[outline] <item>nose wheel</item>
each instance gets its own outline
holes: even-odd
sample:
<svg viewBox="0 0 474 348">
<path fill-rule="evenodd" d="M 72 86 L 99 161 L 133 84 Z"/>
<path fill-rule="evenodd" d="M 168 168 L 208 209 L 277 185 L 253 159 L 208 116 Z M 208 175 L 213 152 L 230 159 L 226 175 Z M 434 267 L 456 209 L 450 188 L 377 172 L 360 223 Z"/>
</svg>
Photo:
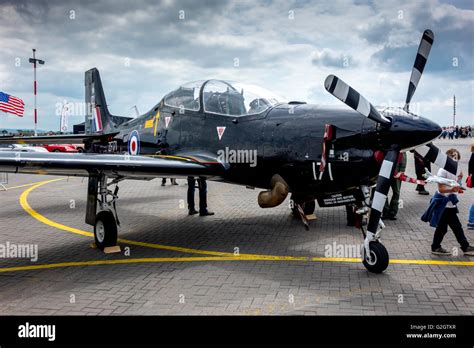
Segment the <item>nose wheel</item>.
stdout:
<svg viewBox="0 0 474 348">
<path fill-rule="evenodd" d="M 370 255 L 368 255 L 364 247 L 363 250 L 363 264 L 367 270 L 373 273 L 382 273 L 388 267 L 389 263 L 389 255 L 386 249 L 383 244 L 377 241 L 374 241 L 369 243 Z"/>
<path fill-rule="evenodd" d="M 107 247 L 115 246 L 117 242 L 117 225 L 113 212 L 108 210 L 104 210 L 99 212 L 96 217 L 96 221 L 94 227 L 94 235 L 95 243 L 98 249 L 102 250 Z"/>
</svg>

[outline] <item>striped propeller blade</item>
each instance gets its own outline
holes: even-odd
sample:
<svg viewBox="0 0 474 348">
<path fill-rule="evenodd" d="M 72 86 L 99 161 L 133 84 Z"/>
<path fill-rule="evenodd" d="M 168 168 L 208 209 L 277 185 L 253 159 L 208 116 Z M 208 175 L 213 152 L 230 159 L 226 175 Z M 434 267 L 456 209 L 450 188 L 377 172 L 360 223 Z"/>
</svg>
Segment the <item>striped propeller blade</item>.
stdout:
<svg viewBox="0 0 474 348">
<path fill-rule="evenodd" d="M 400 150 L 393 149 L 388 151 L 383 161 L 378 177 L 376 185 L 375 193 L 372 200 L 370 216 L 367 227 L 368 233 L 376 234 L 387 197 L 391 184 L 391 180 L 395 180 L 393 177 Z"/>
<path fill-rule="evenodd" d="M 457 174 L 458 162 L 455 161 L 442 152 L 438 147 L 431 143 L 420 146 L 415 149 L 416 154 L 417 153 L 425 159 L 435 164 L 439 167 L 444 169 L 449 172 L 455 175 Z"/>
<path fill-rule="evenodd" d="M 434 39 L 434 33 L 430 30 L 425 30 L 422 37 L 417 53 L 412 72 L 410 80 L 406 99 L 406 103 L 404 109 L 408 111 L 411 100 L 414 94 L 422 74 L 428 58 Z"/>
<path fill-rule="evenodd" d="M 333 75 L 329 75 L 324 82 L 325 88 L 328 92 L 344 103 L 364 116 L 383 125 L 388 126 L 392 123 L 390 120 L 379 113 L 368 100 L 338 77 Z"/>
</svg>

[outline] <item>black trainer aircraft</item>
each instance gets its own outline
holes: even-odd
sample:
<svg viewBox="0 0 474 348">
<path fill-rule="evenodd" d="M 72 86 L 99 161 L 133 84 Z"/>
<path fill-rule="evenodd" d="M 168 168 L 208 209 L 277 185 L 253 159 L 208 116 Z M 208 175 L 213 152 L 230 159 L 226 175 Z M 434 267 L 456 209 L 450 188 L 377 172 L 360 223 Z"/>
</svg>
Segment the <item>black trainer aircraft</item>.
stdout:
<svg viewBox="0 0 474 348">
<path fill-rule="evenodd" d="M 184 85 L 168 94 L 154 107 L 142 116 L 133 119 L 111 115 L 108 110 L 98 70 L 94 68 L 85 73 L 85 93 L 86 105 L 85 134 L 38 137 L 1 137 L 0 143 L 71 143 L 84 142 L 87 152 L 79 154 L 0 152 L 0 171 L 16 173 L 87 176 L 89 181 L 85 222 L 94 226 L 95 242 L 99 248 L 116 245 L 118 220 L 115 207 L 118 191 L 117 183 L 125 179 L 139 179 L 148 180 L 158 177 L 173 177 L 202 176 L 209 179 L 264 189 L 258 196 L 258 203 L 263 208 L 274 207 L 282 203 L 290 192 L 295 212 L 307 226 L 305 215 L 314 212 L 316 199 L 320 206 L 352 205 L 360 217 L 368 217 L 367 232 L 359 225 L 365 238 L 363 263 L 370 272 L 381 273 L 389 265 L 389 255 L 380 241 L 381 215 L 399 153 L 403 151 L 415 150 L 423 157 L 452 173 L 457 172 L 457 163 L 449 158 L 430 142 L 442 132 L 438 124 L 409 112 L 409 105 L 425 65 L 435 36 L 427 29 L 423 34 L 412 72 L 404 108 L 377 109 L 355 90 L 336 76 L 329 75 L 324 82 L 325 89 L 348 106 L 340 108 L 311 105 L 301 102 L 283 102 L 271 93 L 255 86 L 218 80 L 199 81 Z M 370 195 L 370 188 L 375 185 L 375 190 Z M 377 160 L 381 153 L 383 161 Z"/>
</svg>

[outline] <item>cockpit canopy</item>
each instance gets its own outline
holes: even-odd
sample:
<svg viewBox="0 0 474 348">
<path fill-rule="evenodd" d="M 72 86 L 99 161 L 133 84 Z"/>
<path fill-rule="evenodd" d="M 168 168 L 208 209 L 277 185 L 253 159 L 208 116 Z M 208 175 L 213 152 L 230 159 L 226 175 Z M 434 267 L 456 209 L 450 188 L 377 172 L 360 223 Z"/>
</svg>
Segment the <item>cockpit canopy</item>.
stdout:
<svg viewBox="0 0 474 348">
<path fill-rule="evenodd" d="M 188 83 L 182 86 L 165 96 L 164 101 L 165 105 L 182 109 L 196 111 L 201 110 L 201 103 L 203 103 L 203 112 L 235 117 L 259 114 L 267 110 L 271 107 L 283 101 L 282 98 L 263 88 L 247 84 L 218 80 L 208 80 L 206 81 L 197 81 Z"/>
</svg>

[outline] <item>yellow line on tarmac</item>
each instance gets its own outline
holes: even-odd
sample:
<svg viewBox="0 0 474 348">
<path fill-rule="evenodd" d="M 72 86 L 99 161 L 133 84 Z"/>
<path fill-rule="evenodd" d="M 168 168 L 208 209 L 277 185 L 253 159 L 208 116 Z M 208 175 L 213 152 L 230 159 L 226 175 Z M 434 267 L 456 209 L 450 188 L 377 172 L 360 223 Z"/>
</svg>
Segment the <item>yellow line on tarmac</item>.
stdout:
<svg viewBox="0 0 474 348">
<path fill-rule="evenodd" d="M 67 227 L 67 231 L 89 237 L 93 236 L 93 234 L 89 232 L 83 231 L 79 229 L 69 227 L 55 222 L 45 217 L 34 210 L 29 204 L 27 200 L 29 193 L 35 189 L 48 183 L 55 182 L 55 181 L 64 180 L 64 177 L 59 179 L 55 179 L 41 182 L 29 188 L 22 193 L 20 197 L 20 203 L 23 209 L 30 215 L 37 220 L 45 224 L 56 228 L 65 230 Z"/>
<path fill-rule="evenodd" d="M 44 183 L 44 181 L 39 181 L 41 182 L 36 182 L 25 184 L 23 184 L 18 186 L 8 187 L 7 185 L 6 189 L 7 191 L 9 190 L 21 188 L 34 185 L 40 183 Z M 64 180 L 63 178 L 59 180 Z"/>
<path fill-rule="evenodd" d="M 20 204 L 25 211 L 35 219 L 45 224 L 58 229 L 88 237 L 93 237 L 93 233 L 61 224 L 47 218 L 36 211 L 30 206 L 27 199 L 31 192 L 39 187 L 51 182 L 62 179 L 56 179 L 47 181 L 41 182 L 29 188 L 22 193 L 20 197 Z M 158 249 L 168 250 L 186 253 L 202 254 L 206 255 L 223 256 L 234 256 L 234 254 L 230 253 L 207 251 L 178 247 L 162 245 L 150 243 L 135 241 L 119 238 L 118 241 L 122 243 Z"/>
<path fill-rule="evenodd" d="M 235 255 L 232 253 L 194 249 L 143 242 L 119 238 L 118 241 L 122 243 L 151 248 L 165 250 L 187 253 L 205 255 L 212 255 L 213 257 L 152 258 L 115 260 L 98 261 L 72 262 L 73 266 L 77 264 L 82 265 L 146 262 L 205 261 L 275 261 L 295 261 L 328 262 L 342 262 L 355 263 L 361 262 L 360 258 L 315 257 L 295 256 L 287 256 L 248 254 Z M 35 211 L 28 203 L 27 198 L 32 191 L 39 187 L 52 182 L 58 181 L 64 179 L 55 179 L 37 183 L 23 192 L 20 197 L 20 204 L 25 211 L 34 218 L 45 224 L 58 229 L 88 237 L 93 237 L 93 233 L 64 225 L 49 219 Z M 461 266 L 474 266 L 474 261 L 425 260 L 411 259 L 391 259 L 390 264 L 442 265 Z M 70 263 L 51 264 L 65 266 L 53 266 L 43 267 L 43 265 L 33 266 L 25 266 L 33 269 L 44 268 L 67 267 Z"/>
<path fill-rule="evenodd" d="M 0 273 L 20 271 L 37 270 L 72 267 L 105 265 L 126 264 L 149 263 L 180 262 L 186 262 L 233 261 L 250 261 L 269 260 L 273 257 L 267 257 L 263 259 L 259 257 L 241 257 L 237 256 L 233 257 L 218 257 L 209 256 L 205 257 L 175 257 L 153 258 L 139 258 L 129 259 L 107 260 L 80 261 L 76 262 L 67 262 L 46 264 L 23 266 L 19 266 L 0 268 Z M 361 262 L 358 258 L 304 258 L 300 258 L 304 261 L 340 262 Z M 428 263 L 431 264 L 430 260 L 392 260 L 391 263 L 424 264 Z M 462 265 L 467 262 L 443 261 L 438 261 L 442 264 L 452 264 Z M 280 260 L 280 257 L 274 257 L 275 260 Z M 293 257 L 290 261 L 294 261 Z"/>
<path fill-rule="evenodd" d="M 82 261 L 74 262 L 68 262 L 45 264 L 25 266 L 16 266 L 12 267 L 0 268 L 0 273 L 8 272 L 32 270 L 49 269 L 55 268 L 70 267 L 75 267 L 97 265 L 129 264 L 136 263 L 147 263 L 170 262 L 181 262 L 204 261 L 220 260 L 219 261 L 231 260 L 231 258 L 214 257 L 208 256 L 210 257 L 184 257 L 178 258 L 174 257 L 170 258 L 141 258 L 129 259 L 107 260 Z"/>
</svg>

